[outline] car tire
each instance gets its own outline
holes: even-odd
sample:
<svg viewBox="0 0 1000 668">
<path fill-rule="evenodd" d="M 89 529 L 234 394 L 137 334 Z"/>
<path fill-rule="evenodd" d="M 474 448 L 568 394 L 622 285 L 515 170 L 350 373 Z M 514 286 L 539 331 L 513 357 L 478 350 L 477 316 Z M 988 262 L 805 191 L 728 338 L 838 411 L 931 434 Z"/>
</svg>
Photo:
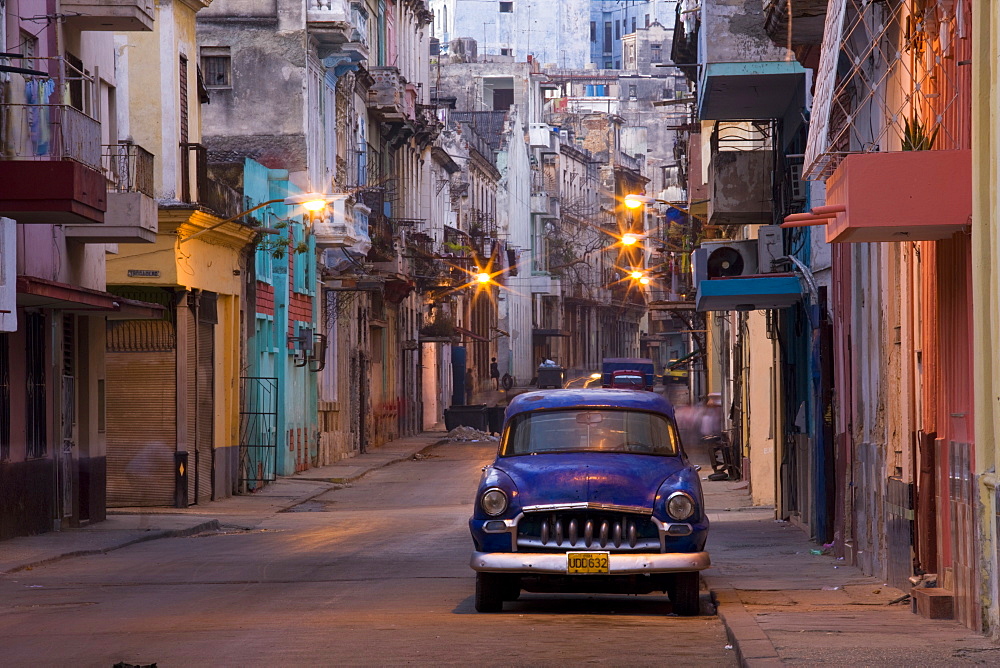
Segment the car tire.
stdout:
<svg viewBox="0 0 1000 668">
<path fill-rule="evenodd" d="M 481 613 L 493 613 L 502 611 L 504 597 L 505 583 L 503 576 L 498 574 L 478 572 L 476 578 L 475 610 Z"/>
<path fill-rule="evenodd" d="M 681 616 L 693 616 L 698 615 L 700 607 L 700 580 L 698 572 L 674 573 L 668 592 L 674 613 Z"/>
<path fill-rule="evenodd" d="M 505 601 L 517 601 L 521 595 L 520 578 L 521 577 L 514 575 L 504 577 L 505 581 L 503 599 Z"/>
</svg>

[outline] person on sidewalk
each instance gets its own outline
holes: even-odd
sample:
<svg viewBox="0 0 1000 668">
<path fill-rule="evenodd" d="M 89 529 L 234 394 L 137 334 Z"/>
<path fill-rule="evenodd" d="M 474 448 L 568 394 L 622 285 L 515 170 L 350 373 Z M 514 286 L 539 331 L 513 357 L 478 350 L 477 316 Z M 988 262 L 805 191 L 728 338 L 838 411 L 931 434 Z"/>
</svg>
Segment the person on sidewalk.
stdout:
<svg viewBox="0 0 1000 668">
<path fill-rule="evenodd" d="M 494 389 L 499 391 L 500 387 L 500 375 L 497 360 L 495 357 L 493 357 L 490 364 L 489 369 L 489 374 L 494 383 Z"/>
</svg>

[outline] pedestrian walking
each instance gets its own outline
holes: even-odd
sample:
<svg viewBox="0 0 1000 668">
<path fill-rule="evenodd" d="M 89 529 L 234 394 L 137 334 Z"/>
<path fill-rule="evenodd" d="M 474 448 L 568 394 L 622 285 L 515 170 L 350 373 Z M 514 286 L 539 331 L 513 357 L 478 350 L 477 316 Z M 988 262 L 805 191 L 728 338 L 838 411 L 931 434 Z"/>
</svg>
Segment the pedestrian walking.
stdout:
<svg viewBox="0 0 1000 668">
<path fill-rule="evenodd" d="M 494 388 L 499 391 L 500 385 L 500 374 L 497 359 L 493 357 L 490 364 L 489 369 L 489 374 L 494 383 Z"/>
</svg>

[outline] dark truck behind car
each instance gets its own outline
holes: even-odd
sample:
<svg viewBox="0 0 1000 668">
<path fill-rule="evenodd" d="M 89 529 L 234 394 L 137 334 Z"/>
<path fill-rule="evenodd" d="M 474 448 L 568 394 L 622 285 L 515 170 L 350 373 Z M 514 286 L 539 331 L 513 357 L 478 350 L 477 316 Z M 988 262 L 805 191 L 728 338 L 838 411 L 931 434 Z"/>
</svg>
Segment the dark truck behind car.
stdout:
<svg viewBox="0 0 1000 668">
<path fill-rule="evenodd" d="M 654 364 L 651 359 L 643 358 L 605 358 L 602 363 L 602 386 L 606 388 L 629 389 L 643 389 L 652 391 L 655 383 Z"/>
</svg>

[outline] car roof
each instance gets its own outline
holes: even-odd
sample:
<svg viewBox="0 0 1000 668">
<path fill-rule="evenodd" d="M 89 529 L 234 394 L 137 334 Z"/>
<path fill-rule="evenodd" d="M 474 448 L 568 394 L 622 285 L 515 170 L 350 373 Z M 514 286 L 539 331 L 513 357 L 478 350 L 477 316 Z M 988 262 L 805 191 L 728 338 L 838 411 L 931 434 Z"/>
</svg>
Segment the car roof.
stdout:
<svg viewBox="0 0 1000 668">
<path fill-rule="evenodd" d="M 533 411 L 568 408 L 586 408 L 609 407 L 648 411 L 661 413 L 673 418 L 674 414 L 673 406 L 665 397 L 650 391 L 604 388 L 590 388 L 586 389 L 560 389 L 533 391 L 521 394 L 512 399 L 505 413 L 507 420 L 521 413 Z"/>
</svg>

